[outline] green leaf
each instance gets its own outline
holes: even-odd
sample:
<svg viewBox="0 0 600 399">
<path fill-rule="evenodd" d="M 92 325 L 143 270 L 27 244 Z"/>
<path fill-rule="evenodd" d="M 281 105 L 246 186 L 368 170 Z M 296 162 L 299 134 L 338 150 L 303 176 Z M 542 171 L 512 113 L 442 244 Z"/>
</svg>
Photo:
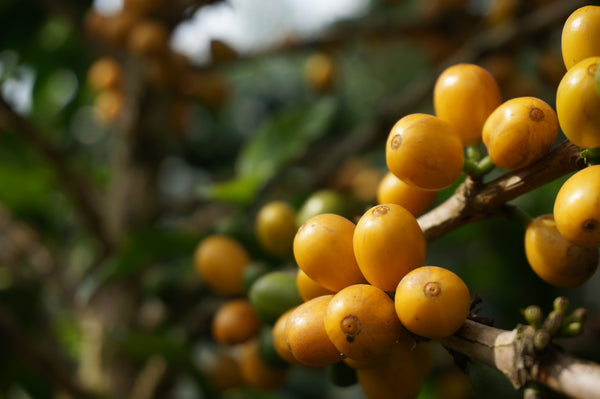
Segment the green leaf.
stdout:
<svg viewBox="0 0 600 399">
<path fill-rule="evenodd" d="M 258 193 L 264 179 L 262 175 L 257 170 L 257 172 L 239 176 L 227 181 L 213 184 L 208 186 L 203 186 L 198 190 L 201 197 L 213 200 L 233 203 L 242 206 L 250 203 Z"/>
<path fill-rule="evenodd" d="M 236 177 L 226 182 L 216 183 L 209 187 L 200 188 L 200 196 L 213 200 L 232 202 L 244 207 L 252 202 L 260 190 L 277 172 L 282 167 L 305 152 L 311 142 L 323 136 L 327 131 L 333 119 L 336 109 L 336 102 L 331 98 L 324 98 L 319 101 L 284 111 L 265 122 L 245 145 L 241 150 L 236 163 Z"/>
<path fill-rule="evenodd" d="M 238 159 L 237 172 L 243 175 L 257 172 L 265 176 L 270 176 L 281 166 L 288 161 L 304 152 L 310 142 L 320 137 L 325 133 L 331 122 L 335 109 L 335 102 L 329 98 L 325 98 L 320 101 L 292 109 L 276 116 L 265 123 L 243 149 Z"/>
</svg>

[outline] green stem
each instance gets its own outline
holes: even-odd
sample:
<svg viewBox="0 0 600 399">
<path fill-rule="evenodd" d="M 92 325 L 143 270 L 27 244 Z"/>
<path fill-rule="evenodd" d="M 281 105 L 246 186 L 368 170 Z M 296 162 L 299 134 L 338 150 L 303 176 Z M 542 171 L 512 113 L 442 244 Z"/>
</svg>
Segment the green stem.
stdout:
<svg viewBox="0 0 600 399">
<path fill-rule="evenodd" d="M 481 149 L 480 143 L 476 143 L 478 144 L 469 144 L 465 147 L 466 153 L 466 159 L 470 160 L 476 163 L 480 161 L 483 156 Z"/>
<path fill-rule="evenodd" d="M 492 171 L 495 167 L 489 156 L 485 156 L 479 161 L 477 165 L 479 170 L 480 170 L 481 175 L 484 175 Z"/>
<path fill-rule="evenodd" d="M 467 174 L 475 178 L 481 178 L 492 170 L 495 166 L 492 162 L 489 156 L 487 155 L 477 161 L 475 161 L 467 157 L 464 162 L 463 167 L 463 171 Z"/>
<path fill-rule="evenodd" d="M 600 164 L 600 147 L 598 148 L 589 148 L 582 151 L 580 155 L 585 161 L 587 165 L 591 165 Z"/>
</svg>

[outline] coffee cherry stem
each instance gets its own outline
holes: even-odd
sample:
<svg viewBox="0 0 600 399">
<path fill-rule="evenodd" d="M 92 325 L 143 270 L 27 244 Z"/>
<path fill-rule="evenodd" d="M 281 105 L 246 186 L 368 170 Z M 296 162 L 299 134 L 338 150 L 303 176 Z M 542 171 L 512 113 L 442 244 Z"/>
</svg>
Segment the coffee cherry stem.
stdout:
<svg viewBox="0 0 600 399">
<path fill-rule="evenodd" d="M 600 164 L 600 147 L 596 148 L 589 148 L 584 150 L 580 153 L 580 157 L 583 158 L 588 166 L 599 164 Z"/>
<path fill-rule="evenodd" d="M 495 166 L 492 162 L 489 156 L 486 155 L 477 161 L 472 159 L 466 158 L 463 165 L 463 171 L 467 174 L 475 178 L 481 178 L 492 170 Z"/>
<path fill-rule="evenodd" d="M 480 161 L 483 157 L 483 153 L 481 149 L 481 147 L 479 143 L 475 144 L 470 144 L 465 147 L 466 155 L 466 159 L 470 160 L 476 163 Z"/>
</svg>

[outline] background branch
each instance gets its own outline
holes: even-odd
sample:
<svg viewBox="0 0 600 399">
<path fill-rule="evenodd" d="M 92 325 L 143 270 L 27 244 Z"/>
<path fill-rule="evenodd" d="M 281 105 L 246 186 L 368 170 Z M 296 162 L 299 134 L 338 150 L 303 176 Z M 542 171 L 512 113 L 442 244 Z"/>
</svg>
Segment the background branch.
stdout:
<svg viewBox="0 0 600 399">
<path fill-rule="evenodd" d="M 89 231 L 98 241 L 102 250 L 106 252 L 111 248 L 112 244 L 105 228 L 99 209 L 98 204 L 94 202 L 93 198 L 98 198 L 89 184 L 89 180 L 86 180 L 72 169 L 67 163 L 69 157 L 58 150 L 46 139 L 46 135 L 26 119 L 15 111 L 4 99 L 0 97 L 0 113 L 10 126 L 17 130 L 19 135 L 29 143 L 33 149 L 47 161 L 54 171 L 65 192 L 71 197 L 82 220 Z"/>
</svg>

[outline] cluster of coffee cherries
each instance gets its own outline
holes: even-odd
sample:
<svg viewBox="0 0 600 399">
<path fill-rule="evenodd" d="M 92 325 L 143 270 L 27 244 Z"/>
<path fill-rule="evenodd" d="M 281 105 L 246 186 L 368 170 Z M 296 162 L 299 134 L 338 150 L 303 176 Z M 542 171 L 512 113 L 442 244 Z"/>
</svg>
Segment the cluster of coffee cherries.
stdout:
<svg viewBox="0 0 600 399">
<path fill-rule="evenodd" d="M 514 170 L 528 167 L 546 155 L 554 146 L 560 132 L 591 155 L 600 144 L 600 96 L 596 88 L 600 58 L 600 6 L 587 6 L 575 11 L 564 24 L 562 46 L 567 71 L 557 90 L 556 110 L 544 100 L 534 97 L 517 97 L 503 101 L 498 84 L 487 70 L 475 64 L 459 63 L 442 71 L 433 88 L 433 114 L 415 113 L 402 117 L 391 129 L 384 149 L 388 173 L 378 182 L 377 203 L 353 220 L 330 208 L 305 206 L 300 212 L 281 200 L 266 204 L 256 217 L 256 238 L 264 250 L 275 256 L 293 255 L 294 267 L 287 271 L 270 271 L 252 279 L 244 291 L 243 282 L 251 269 L 248 254 L 236 258 L 240 246 L 225 244 L 226 237 L 204 239 L 197 250 L 196 269 L 209 285 L 224 288 L 227 295 L 247 294 L 238 307 L 245 316 L 225 317 L 217 313 L 214 326 L 215 339 L 228 345 L 243 342 L 255 342 L 251 350 L 246 350 L 245 380 L 263 388 L 281 385 L 286 375 L 276 370 L 265 380 L 260 380 L 269 368 L 257 365 L 267 346 L 283 363 L 315 367 L 340 366 L 351 370 L 368 398 L 415 398 L 432 365 L 427 342 L 447 337 L 459 331 L 469 314 L 472 300 L 466 283 L 449 268 L 426 264 L 428 242 L 416 218 L 432 205 L 438 192 L 458 182 L 463 173 L 480 180 L 492 167 Z M 526 222 L 525 251 L 532 269 L 546 282 L 563 288 L 581 285 L 597 270 L 600 236 L 600 165 L 585 167 L 566 181 L 557 195 L 553 214 L 540 216 Z M 267 340 L 255 338 L 261 322 L 269 332 Z M 221 243 L 212 250 L 207 249 L 210 240 Z M 223 318 L 228 322 L 226 330 L 218 327 Z M 234 268 L 226 262 L 236 257 Z"/>
</svg>

